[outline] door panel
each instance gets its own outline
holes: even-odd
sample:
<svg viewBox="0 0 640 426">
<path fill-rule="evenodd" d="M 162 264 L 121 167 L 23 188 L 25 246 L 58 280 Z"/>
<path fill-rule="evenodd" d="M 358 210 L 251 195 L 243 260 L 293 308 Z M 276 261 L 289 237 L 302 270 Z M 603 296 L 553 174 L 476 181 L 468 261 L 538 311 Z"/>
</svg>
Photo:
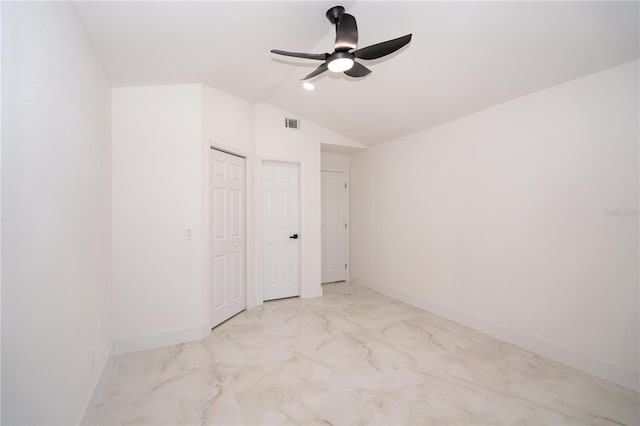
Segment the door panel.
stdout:
<svg viewBox="0 0 640 426">
<path fill-rule="evenodd" d="M 299 295 L 299 263 L 300 239 L 289 238 L 295 234 L 299 234 L 299 189 L 298 184 L 299 174 L 298 165 L 291 163 L 264 162 L 262 168 L 262 227 L 263 231 L 262 264 L 263 299 L 268 300 L 295 296 Z"/>
<path fill-rule="evenodd" d="M 236 156 L 212 149 L 210 155 L 210 241 L 211 257 L 210 261 L 212 293 L 212 312 L 211 327 L 215 326 L 245 309 L 246 305 L 245 288 L 245 193 L 245 159 Z"/>
<path fill-rule="evenodd" d="M 346 174 L 342 172 L 336 172 L 322 171 L 322 201 L 322 262 L 321 281 L 325 283 L 346 280 L 347 276 L 347 219 Z"/>
</svg>

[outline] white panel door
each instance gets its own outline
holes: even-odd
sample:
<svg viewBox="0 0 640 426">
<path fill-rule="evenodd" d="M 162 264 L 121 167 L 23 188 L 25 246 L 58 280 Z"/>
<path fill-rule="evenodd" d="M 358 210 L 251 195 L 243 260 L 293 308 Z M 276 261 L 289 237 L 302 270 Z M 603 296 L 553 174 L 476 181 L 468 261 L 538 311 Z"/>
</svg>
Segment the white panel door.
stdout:
<svg viewBox="0 0 640 426">
<path fill-rule="evenodd" d="M 262 253 L 262 268 L 263 300 L 269 300 L 290 297 L 299 295 L 299 275 L 300 243 L 299 224 L 299 189 L 298 184 L 299 174 L 298 165 L 291 163 L 264 162 L 262 166 Z"/>
<path fill-rule="evenodd" d="M 342 172 L 322 171 L 321 190 L 322 196 L 321 200 L 322 206 L 322 262 L 321 279 L 323 283 L 329 282 L 342 281 L 347 279 L 347 204 L 346 174 Z"/>
<path fill-rule="evenodd" d="M 245 309 L 246 305 L 245 286 L 245 159 L 219 151 L 211 149 L 210 160 L 210 241 L 211 254 L 210 261 L 210 277 L 212 289 L 212 328 Z"/>
</svg>

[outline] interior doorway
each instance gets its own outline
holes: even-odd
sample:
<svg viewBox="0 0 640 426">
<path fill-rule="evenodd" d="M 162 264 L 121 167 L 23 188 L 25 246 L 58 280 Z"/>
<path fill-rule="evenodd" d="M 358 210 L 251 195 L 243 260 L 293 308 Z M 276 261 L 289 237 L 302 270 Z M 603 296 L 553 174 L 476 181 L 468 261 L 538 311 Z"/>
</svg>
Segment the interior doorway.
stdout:
<svg viewBox="0 0 640 426">
<path fill-rule="evenodd" d="M 342 171 L 322 170 L 321 174 L 322 236 L 322 262 L 321 279 L 322 283 L 341 281 L 347 280 L 348 276 L 348 194 L 347 172 Z"/>
<path fill-rule="evenodd" d="M 245 273 L 246 251 L 246 232 L 245 213 L 246 189 L 245 158 L 212 148 L 210 152 L 210 190 L 209 198 L 210 208 L 210 277 L 212 288 L 212 310 L 211 327 L 218 325 L 246 308 L 246 278 Z"/>
<path fill-rule="evenodd" d="M 262 283 L 263 301 L 296 296 L 300 295 L 300 239 L 305 237 L 300 232 L 299 163 L 264 161 L 262 165 L 261 177 L 262 187 Z"/>
</svg>

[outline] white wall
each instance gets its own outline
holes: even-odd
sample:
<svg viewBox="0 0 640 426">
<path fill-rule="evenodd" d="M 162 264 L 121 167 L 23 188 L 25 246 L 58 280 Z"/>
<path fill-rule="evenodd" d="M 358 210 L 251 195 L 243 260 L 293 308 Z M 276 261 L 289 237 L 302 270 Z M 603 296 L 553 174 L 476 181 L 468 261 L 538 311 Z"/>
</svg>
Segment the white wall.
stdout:
<svg viewBox="0 0 640 426">
<path fill-rule="evenodd" d="M 113 162 L 113 259 L 117 352 L 160 346 L 201 337 L 204 332 L 203 288 L 202 163 L 202 85 L 185 85 L 118 88 L 112 90 Z M 192 240 L 185 239 L 185 228 L 192 228 Z"/>
<path fill-rule="evenodd" d="M 302 161 L 305 204 L 303 215 L 305 237 L 302 297 L 320 296 L 320 142 L 327 140 L 345 144 L 351 141 L 305 121 L 303 130 L 293 135 L 283 128 L 284 117 L 291 115 L 266 104 L 256 105 L 206 86 L 184 85 L 133 87 L 113 89 L 113 253 L 117 352 L 126 352 L 198 339 L 209 333 L 210 313 L 209 255 L 208 236 L 209 223 L 208 168 L 211 145 L 245 156 L 247 160 L 247 304 L 249 309 L 261 303 L 258 270 L 258 178 L 255 172 L 262 158 Z M 188 226 L 193 230 L 192 240 L 186 240 L 183 233 Z"/>
<path fill-rule="evenodd" d="M 317 297 L 322 295 L 321 280 L 321 200 L 320 181 L 321 157 L 320 144 L 324 142 L 349 145 L 357 143 L 302 118 L 301 128 L 297 130 L 283 127 L 285 117 L 301 119 L 299 117 L 268 104 L 257 104 L 255 118 L 255 136 L 257 163 L 255 167 L 259 168 L 262 160 L 292 161 L 301 163 L 301 180 L 300 178 L 302 207 L 301 240 L 302 245 L 301 274 L 301 297 Z"/>
<path fill-rule="evenodd" d="M 254 104 L 205 85 L 202 92 L 203 110 L 203 172 L 203 218 L 204 236 L 208 236 L 210 223 L 209 212 L 209 158 L 212 145 L 246 158 L 246 262 L 247 308 L 253 308 L 259 303 L 258 296 L 256 269 L 256 252 L 257 230 L 255 225 L 256 217 L 254 164 L 255 160 L 254 135 Z M 209 238 L 205 237 L 203 246 L 205 278 L 204 284 L 205 294 L 205 300 L 212 300 L 209 270 Z M 211 318 L 211 304 L 205 304 L 205 318 Z"/>
<path fill-rule="evenodd" d="M 113 89 L 113 220 L 114 280 L 116 296 L 116 352 L 127 352 L 198 339 L 208 334 L 210 321 L 209 250 L 208 164 L 211 144 L 250 157 L 253 153 L 253 104 L 203 85 L 192 84 L 119 88 Z M 255 234 L 249 233 L 248 263 L 256 256 L 251 244 L 255 239 Z M 192 228 L 192 240 L 185 239 L 185 228 Z M 255 274 L 248 273 L 248 286 L 254 285 Z M 249 221 L 253 216 L 253 208 L 248 205 Z M 254 296 L 248 306 L 257 305 Z M 252 180 L 247 190 L 253 194 Z"/>
<path fill-rule="evenodd" d="M 1 402 L 2 400 L 1 390 L 2 386 L 1 371 L 2 335 L 1 331 L 2 329 L 1 325 L 2 311 L 1 295 L 2 291 L 2 233 L 0 229 L 0 424 L 2 424 L 2 406 Z M 2 199 L 2 181 L 1 177 L 2 175 L 1 171 L 2 145 L 2 124 L 1 101 L 0 104 L 0 217 L 1 219 L 2 205 L 1 201 Z M 0 5 L 0 70 L 2 70 L 2 31 L 1 32 L 2 24 L 2 5 Z M 0 101 L 2 98 L 2 72 L 0 72 Z"/>
<path fill-rule="evenodd" d="M 110 319 L 111 213 L 110 89 L 104 73 L 71 3 L 34 3 L 2 2 L 2 110 L 3 114 L 2 141 L 2 415 L 3 424 L 78 424 L 111 350 L 112 330 Z"/>
<path fill-rule="evenodd" d="M 635 61 L 511 101 L 351 156 L 351 278 L 463 322 L 550 357 L 633 388 L 638 386 L 638 140 L 638 65 Z M 462 297 L 456 298 L 456 286 L 462 289 Z"/>
<path fill-rule="evenodd" d="M 349 170 L 349 155 L 340 153 L 330 152 L 321 152 L 321 169 L 328 169 Z"/>
</svg>

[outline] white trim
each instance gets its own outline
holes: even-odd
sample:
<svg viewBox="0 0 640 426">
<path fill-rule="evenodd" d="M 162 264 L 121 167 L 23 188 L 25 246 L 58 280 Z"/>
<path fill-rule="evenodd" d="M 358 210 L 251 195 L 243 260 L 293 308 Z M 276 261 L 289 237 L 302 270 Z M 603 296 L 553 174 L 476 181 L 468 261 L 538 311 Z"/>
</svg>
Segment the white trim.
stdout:
<svg viewBox="0 0 640 426">
<path fill-rule="evenodd" d="M 350 215 L 350 176 L 348 168 L 341 168 L 321 167 L 321 172 L 331 172 L 344 173 L 346 185 L 346 221 L 347 225 L 345 255 L 345 260 L 347 265 L 346 272 L 346 281 L 350 281 L 350 270 L 351 266 L 350 257 L 350 234 L 351 230 Z"/>
<path fill-rule="evenodd" d="M 205 325 L 188 328 L 168 331 L 159 334 L 131 337 L 121 338 L 116 340 L 114 353 L 118 355 L 126 353 L 139 351 L 158 348 L 202 339 L 210 334 L 211 330 L 208 321 Z"/>
<path fill-rule="evenodd" d="M 98 403 L 101 401 L 102 395 L 107 387 L 112 381 L 117 370 L 117 363 L 113 351 L 112 351 L 104 366 L 100 376 L 91 397 L 88 402 L 80 422 L 81 425 L 88 425 L 92 424 L 91 421 L 95 420 L 94 413 Z"/>
<path fill-rule="evenodd" d="M 640 389 L 639 383 L 640 377 L 638 373 L 574 351 L 570 349 L 529 335 L 481 318 L 415 296 L 393 288 L 375 283 L 363 281 L 354 278 L 354 282 L 393 298 L 465 325 L 558 362 L 604 379 L 635 391 Z"/>
<path fill-rule="evenodd" d="M 325 167 L 321 167 L 321 171 L 332 172 L 339 172 L 344 173 L 348 175 L 349 169 L 345 168 L 337 168 Z"/>
<path fill-rule="evenodd" d="M 2 293 L 1 289 L 2 285 L 1 279 L 2 275 L 1 271 L 2 269 L 2 232 L 0 232 L 0 296 Z M 1 164 L 2 140 L 2 134 L 1 130 L 2 126 L 2 120 L 1 101 L 0 104 L 0 166 Z M 1 335 L 1 331 L 2 329 L 1 324 L 1 320 L 2 316 L 1 313 L 2 309 L 1 296 L 0 297 L 0 342 L 2 342 Z M 0 169 L 0 212 L 2 212 L 1 204 L 2 194 L 1 188 L 2 188 L 1 182 L 1 178 L 2 174 Z M 0 369 L 0 402 L 2 401 L 1 395 L 2 391 L 1 368 Z M 2 23 L 2 11 L 3 5 L 0 4 L 0 28 Z M 2 404 L 0 403 L 0 424 L 2 424 Z M 0 73 L 0 100 L 1 98 L 2 74 L 4 73 Z M 1 47 L 0 50 L 0 69 L 2 69 L 2 60 Z M 1 35 L 2 31 L 0 31 L 0 46 L 2 46 L 2 37 Z M 2 365 L 1 358 L 1 350 L 0 353 L 0 366 Z"/>
</svg>

